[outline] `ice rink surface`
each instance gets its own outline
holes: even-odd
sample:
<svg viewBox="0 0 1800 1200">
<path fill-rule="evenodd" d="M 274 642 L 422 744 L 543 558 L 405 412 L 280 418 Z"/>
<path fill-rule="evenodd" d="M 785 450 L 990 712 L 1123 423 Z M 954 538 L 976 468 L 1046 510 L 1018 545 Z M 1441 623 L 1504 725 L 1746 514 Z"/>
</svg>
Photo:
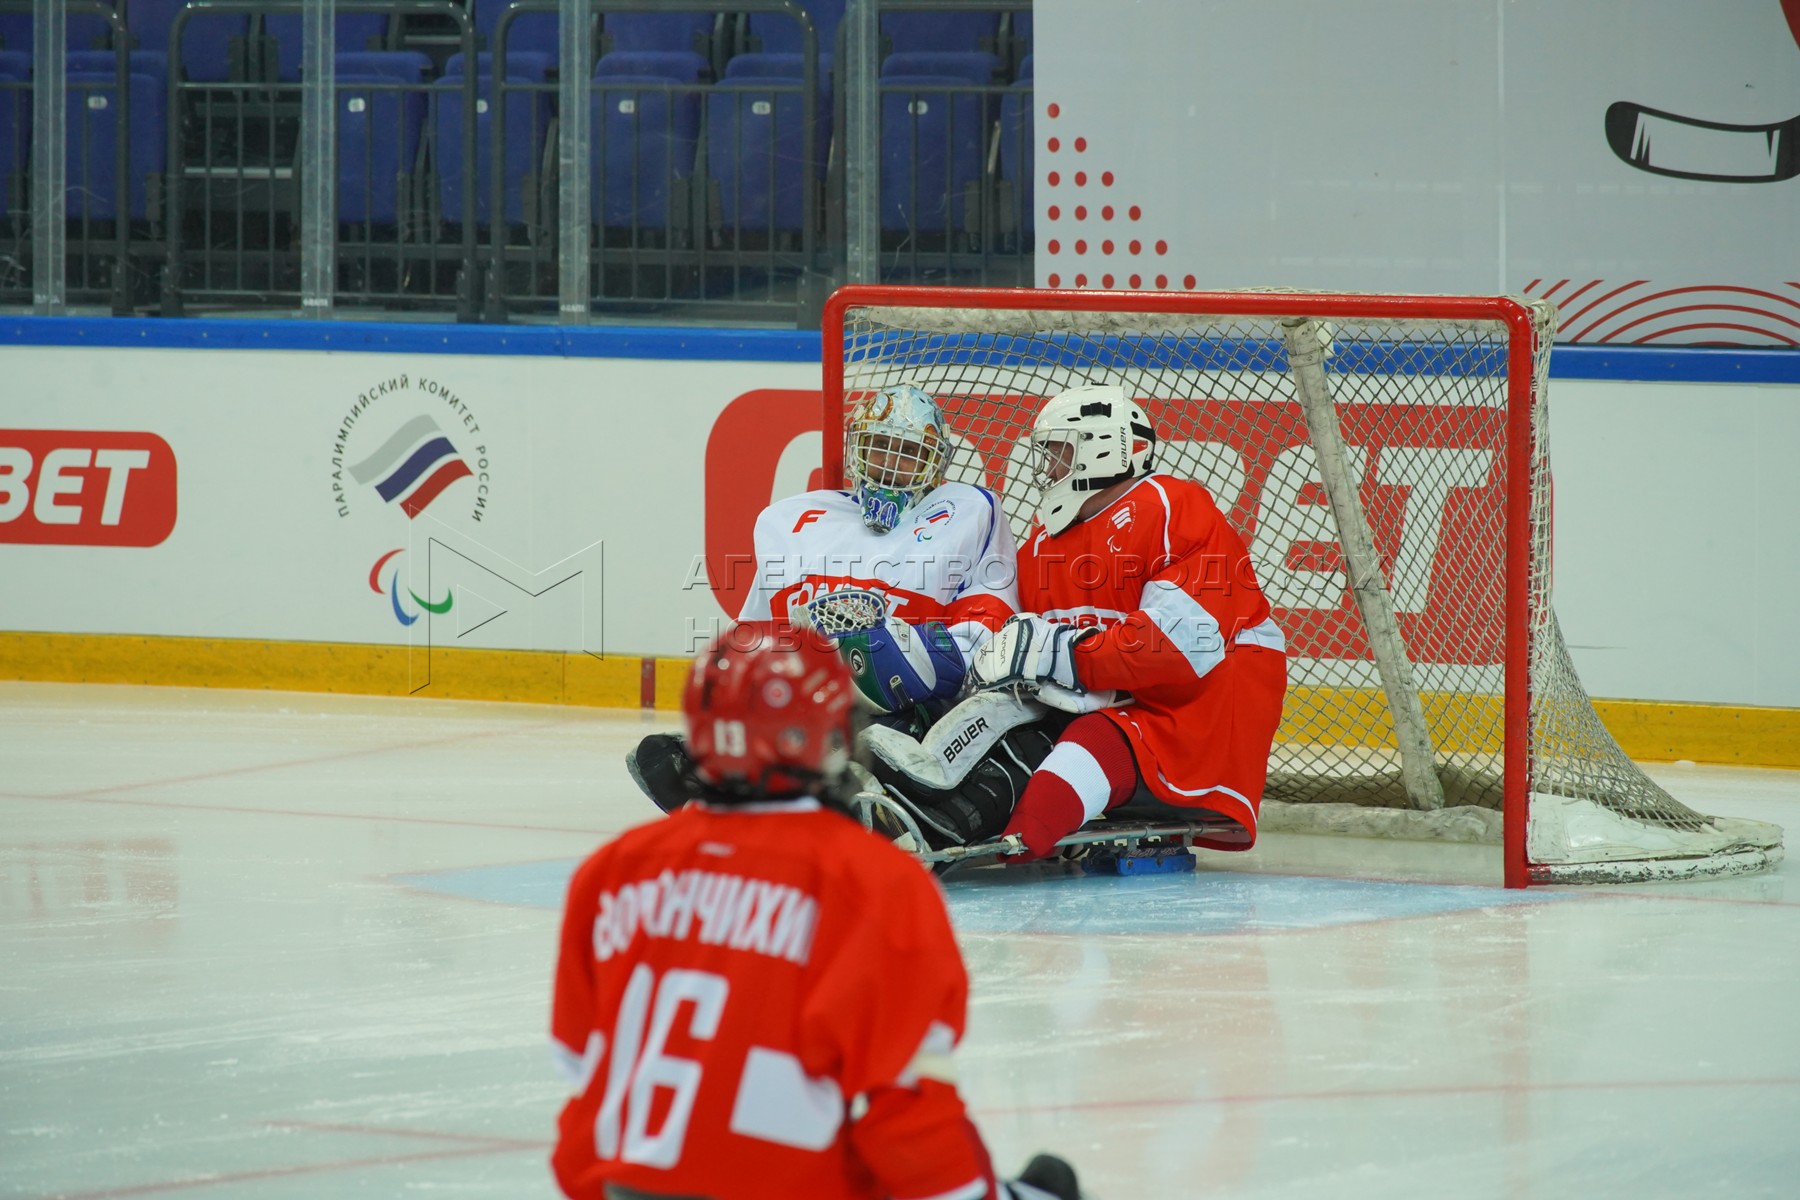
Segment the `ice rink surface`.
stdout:
<svg viewBox="0 0 1800 1200">
<path fill-rule="evenodd" d="M 653 815 L 620 765 L 628 745 L 669 718 L 521 705 L 0 682 L 0 1197 L 552 1197 L 545 1157 L 563 1090 L 545 1050 L 549 979 L 562 888 L 576 861 L 608 835 Z M 1072 1159 L 1097 1200 L 1175 1197 L 1800 1197 L 1800 868 L 1701 884 L 1502 891 L 1497 850 L 1271 835 L 1250 855 L 1206 855 L 1194 875 L 1121 880 L 1030 870 L 970 872 L 945 887 L 973 979 L 972 1022 L 959 1058 L 964 1092 L 1003 1170 L 1046 1148 Z M 1800 772 L 1651 767 L 1674 795 L 1704 810 L 1800 827 Z"/>
</svg>

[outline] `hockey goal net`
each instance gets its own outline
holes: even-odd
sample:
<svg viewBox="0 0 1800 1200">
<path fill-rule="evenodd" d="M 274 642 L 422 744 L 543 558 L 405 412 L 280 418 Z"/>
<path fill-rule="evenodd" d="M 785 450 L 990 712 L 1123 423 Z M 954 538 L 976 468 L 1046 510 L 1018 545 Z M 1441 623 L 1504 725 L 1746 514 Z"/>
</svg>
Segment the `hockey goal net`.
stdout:
<svg viewBox="0 0 1800 1200">
<path fill-rule="evenodd" d="M 840 430 L 849 404 L 874 389 L 911 381 L 940 398 L 955 445 L 952 476 L 996 491 L 1020 536 L 1028 528 L 1034 498 L 1023 439 L 1042 400 L 1078 382 L 1121 384 L 1158 426 L 1157 468 L 1201 482 L 1245 539 L 1290 651 L 1289 694 L 1270 765 L 1262 828 L 1502 842 L 1507 884 L 1644 880 L 1752 872 L 1780 859 L 1779 827 L 1700 814 L 1675 800 L 1629 760 L 1602 723 L 1580 683 L 1550 607 L 1550 496 L 1546 379 L 1555 315 L 1549 303 L 1505 297 L 1356 296 L 1278 292 L 1166 293 L 847 287 L 831 298 L 824 321 L 825 429 Z M 842 481 L 842 437 L 825 438 L 826 478 Z"/>
</svg>

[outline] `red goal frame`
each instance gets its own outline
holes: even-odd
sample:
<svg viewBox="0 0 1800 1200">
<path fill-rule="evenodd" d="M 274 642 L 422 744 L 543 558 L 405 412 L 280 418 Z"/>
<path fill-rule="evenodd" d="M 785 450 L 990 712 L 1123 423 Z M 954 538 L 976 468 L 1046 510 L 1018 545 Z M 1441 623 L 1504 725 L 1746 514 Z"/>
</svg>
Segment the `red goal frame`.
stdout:
<svg viewBox="0 0 1800 1200">
<path fill-rule="evenodd" d="M 1006 289 L 848 284 L 829 296 L 822 317 L 824 473 L 827 486 L 844 486 L 842 429 L 844 418 L 844 335 L 847 310 L 882 306 L 971 309 L 1220 314 L 1267 317 L 1298 315 L 1319 319 L 1378 320 L 1429 319 L 1498 322 L 1507 327 L 1505 552 L 1503 746 L 1503 855 L 1505 887 L 1522 889 L 1532 882 L 1527 843 L 1533 605 L 1531 590 L 1531 498 L 1529 482 L 1536 449 L 1532 422 L 1535 334 L 1531 309 L 1513 297 L 1415 296 L 1281 292 L 1150 292 L 1054 289 Z"/>
</svg>

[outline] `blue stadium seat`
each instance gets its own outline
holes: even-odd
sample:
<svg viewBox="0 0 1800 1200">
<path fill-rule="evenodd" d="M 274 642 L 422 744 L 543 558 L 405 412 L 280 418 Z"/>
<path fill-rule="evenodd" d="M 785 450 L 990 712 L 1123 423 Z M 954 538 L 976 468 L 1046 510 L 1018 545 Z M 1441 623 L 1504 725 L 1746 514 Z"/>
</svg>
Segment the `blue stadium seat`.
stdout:
<svg viewBox="0 0 1800 1200">
<path fill-rule="evenodd" d="M 967 77 L 947 75 L 911 75 L 881 79 L 881 135 L 880 198 L 883 230 L 942 234 L 967 227 L 967 192 L 982 181 L 987 102 L 982 94 L 949 90 L 969 86 Z"/>
<path fill-rule="evenodd" d="M 701 54 L 703 58 L 709 58 L 715 17 L 708 13 L 650 13 L 610 12 L 604 15 L 602 26 L 603 39 L 608 53 L 647 51 L 687 51 Z"/>
<path fill-rule="evenodd" d="M 509 57 L 521 53 L 547 56 L 552 65 L 557 61 L 559 42 L 559 16 L 552 13 L 522 14 L 509 23 L 506 49 Z M 494 50 L 493 40 L 500 19 L 511 0 L 473 0 L 472 18 L 481 48 L 488 51 Z"/>
<path fill-rule="evenodd" d="M 402 51 L 348 52 L 335 57 L 334 68 L 338 92 L 338 221 L 391 226 L 399 225 L 402 206 L 410 201 L 410 181 L 414 175 L 427 112 L 426 93 L 419 88 L 430 71 L 430 60 L 422 53 Z"/>
<path fill-rule="evenodd" d="M 275 42 L 277 79 L 282 82 L 296 82 L 300 80 L 303 55 L 302 27 L 304 18 L 298 14 L 270 14 L 264 17 L 264 33 Z M 340 12 L 334 21 L 337 55 L 369 51 L 369 42 L 382 40 L 387 32 L 390 18 L 384 14 L 367 12 L 351 14 Z"/>
<path fill-rule="evenodd" d="M 1002 99 L 1000 119 L 1000 176 L 1020 203 L 1019 228 L 1027 234 L 1035 230 L 1034 195 L 1034 145 L 1033 58 L 1028 54 L 1020 63 L 1017 80 Z"/>
<path fill-rule="evenodd" d="M 503 116 L 504 220 L 516 224 L 524 222 L 526 186 L 537 179 L 539 159 L 549 123 L 550 95 L 543 90 L 507 92 Z M 436 89 L 433 139 L 441 212 L 445 220 L 456 224 L 464 220 L 461 185 L 464 166 L 462 145 L 464 56 L 458 53 L 447 60 L 440 88 Z M 490 221 L 494 74 L 491 54 L 477 55 L 478 93 L 475 176 L 476 186 L 474 221 L 483 227 Z M 543 85 L 553 62 L 542 54 L 510 52 L 504 73 L 507 84 Z"/>
<path fill-rule="evenodd" d="M 29 164 L 30 120 L 30 57 L 22 52 L 0 50 L 0 220 L 7 220 L 13 213 L 27 211 L 30 199 L 26 196 L 26 171 Z"/>
<path fill-rule="evenodd" d="M 996 48 L 1001 15 L 997 12 L 984 13 L 912 11 L 887 13 L 881 17 L 881 33 L 890 53 L 951 51 L 992 53 Z"/>
<path fill-rule="evenodd" d="M 78 50 L 103 48 L 109 44 L 110 24 L 102 15 L 75 14 L 66 17 L 66 40 L 68 48 Z M 34 49 L 32 16 L 27 13 L 0 13 L 0 49 L 31 54 Z"/>
<path fill-rule="evenodd" d="M 707 97 L 707 162 L 709 181 L 717 188 L 716 226 L 728 232 L 799 232 L 811 221 L 806 184 L 809 175 L 804 154 L 805 103 L 797 85 L 803 78 L 802 54 L 762 53 L 738 56 L 728 64 L 727 77 Z M 815 104 L 817 119 L 811 179 L 821 180 L 830 138 L 830 108 L 822 95 Z"/>
<path fill-rule="evenodd" d="M 248 32 L 248 15 L 197 12 L 189 17 L 183 26 L 181 46 L 181 65 L 184 78 L 194 82 L 223 82 L 234 77 L 231 47 L 232 38 L 243 39 Z M 166 55 L 175 18 L 187 0 L 131 0 L 125 8 L 127 26 L 136 50 Z"/>
<path fill-rule="evenodd" d="M 66 72 L 71 73 L 111 74 L 116 71 L 117 59 L 115 51 L 108 49 L 71 51 L 66 57 Z M 167 55 L 162 51 L 133 50 L 128 53 L 127 73 L 152 75 L 166 82 Z"/>
<path fill-rule="evenodd" d="M 882 63 L 882 76 L 886 78 L 940 76 L 956 78 L 967 84 L 985 85 L 993 82 L 1000 63 L 996 56 L 982 52 L 944 51 L 913 51 L 892 54 Z"/>
<path fill-rule="evenodd" d="M 708 68 L 706 60 L 693 51 L 613 52 L 602 56 L 596 67 L 592 97 L 592 134 L 599 152 L 593 155 L 591 168 L 595 202 L 594 221 L 609 228 L 663 230 L 686 223 L 678 184 L 693 175 L 700 120 L 700 98 L 697 90 L 680 90 L 680 85 L 697 85 Z"/>
<path fill-rule="evenodd" d="M 118 216 L 118 182 L 116 178 L 117 92 L 114 72 L 70 71 L 66 100 L 67 140 L 67 215 L 74 219 L 110 220 Z M 129 76 L 127 215 L 134 220 L 149 220 L 149 179 L 164 174 L 167 159 L 166 130 L 166 90 L 161 79 L 136 71 Z"/>
<path fill-rule="evenodd" d="M 753 44 L 752 53 L 801 54 L 803 49 L 800 25 L 782 15 L 768 12 L 749 13 L 747 29 L 751 37 L 758 40 Z M 835 53 L 837 33 L 847 6 L 847 0 L 805 0 L 799 5 L 812 20 L 817 36 L 819 53 L 828 58 Z"/>
</svg>

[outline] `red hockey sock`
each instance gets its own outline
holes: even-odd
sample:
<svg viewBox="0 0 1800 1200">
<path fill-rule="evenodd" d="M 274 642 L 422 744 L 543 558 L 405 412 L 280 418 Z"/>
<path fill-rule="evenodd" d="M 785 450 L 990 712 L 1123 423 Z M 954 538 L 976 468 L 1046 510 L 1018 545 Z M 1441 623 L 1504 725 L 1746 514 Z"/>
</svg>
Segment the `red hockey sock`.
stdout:
<svg viewBox="0 0 1800 1200">
<path fill-rule="evenodd" d="M 1137 790 L 1137 771 L 1129 742 L 1112 722 L 1098 713 L 1081 716 L 1068 726 L 1047 758 L 1032 775 L 1004 833 L 1021 835 L 1029 851 L 1015 861 L 1030 861 L 1048 856 L 1057 841 L 1107 809 L 1122 803 Z"/>
</svg>

